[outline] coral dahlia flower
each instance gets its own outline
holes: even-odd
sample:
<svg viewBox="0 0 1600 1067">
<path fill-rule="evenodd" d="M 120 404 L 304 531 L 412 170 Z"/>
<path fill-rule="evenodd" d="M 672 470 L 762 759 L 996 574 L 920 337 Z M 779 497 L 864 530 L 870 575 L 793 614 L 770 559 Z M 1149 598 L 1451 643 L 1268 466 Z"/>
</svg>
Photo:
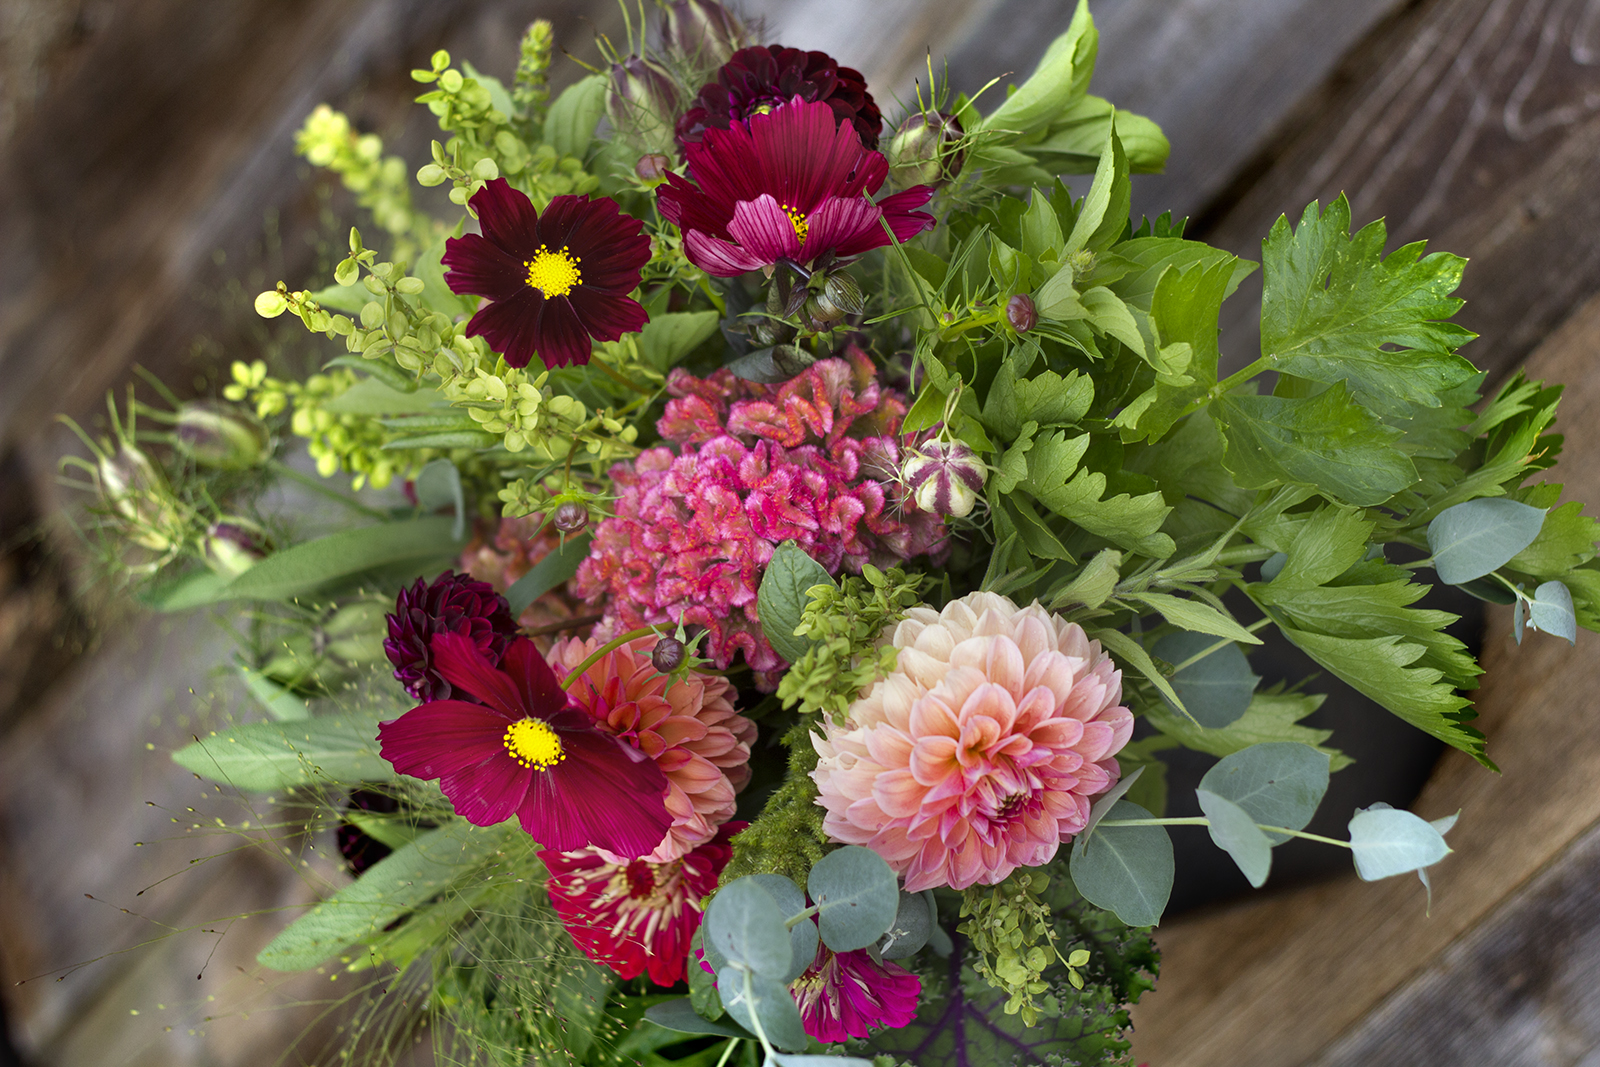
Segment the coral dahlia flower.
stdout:
<svg viewBox="0 0 1600 1067">
<path fill-rule="evenodd" d="M 547 888 L 552 907 L 581 950 L 592 961 L 608 966 L 626 980 L 644 973 L 658 986 L 669 987 L 685 979 L 691 939 L 699 927 L 705 899 L 716 889 L 719 876 L 731 857 L 730 838 L 747 824 L 725 823 L 715 837 L 682 857 L 659 864 L 641 858 L 616 864 L 594 848 L 565 853 L 543 852 L 539 856 L 550 873 Z"/>
<path fill-rule="evenodd" d="M 655 670 L 650 654 L 658 639 L 647 636 L 612 651 L 591 665 L 568 689 L 568 698 L 591 715 L 600 731 L 616 737 L 650 757 L 667 778 L 666 807 L 672 818 L 671 828 L 644 860 L 660 865 L 677 859 L 715 836 L 718 827 L 734 815 L 736 794 L 750 781 L 749 754 L 757 733 L 755 724 L 734 710 L 731 685 L 723 678 L 692 673 L 677 681 Z M 557 643 L 549 657 L 559 677 L 564 678 L 598 648 L 601 641 L 572 639 Z"/>
<path fill-rule="evenodd" d="M 931 198 L 931 187 L 918 186 L 873 202 L 889 171 L 884 156 L 863 146 L 851 125 L 835 125 L 833 110 L 825 102 L 808 103 L 796 97 L 792 102 L 721 130 L 706 129 L 703 142 L 685 146 L 692 182 L 672 172 L 657 190 L 660 213 L 683 231 L 686 256 L 713 276 L 731 277 L 787 259 L 807 265 L 827 255 L 846 259 L 890 243 L 879 221 L 886 219 L 898 240 L 907 241 L 934 224 L 933 216 L 915 210 Z"/>
<path fill-rule="evenodd" d="M 906 891 L 999 883 L 1017 867 L 1042 865 L 1087 824 L 1091 798 L 1107 790 L 1121 774 L 1114 756 L 1130 739 L 1134 718 L 1121 701 L 1121 673 L 1096 641 L 1035 603 L 1025 609 L 994 593 L 975 593 L 951 602 L 941 613 L 925 607 L 913 608 L 893 633 L 897 668 L 852 706 L 844 728 L 825 721 L 826 736 L 811 736 L 820 761 L 812 776 L 818 785 L 825 829 L 834 840 L 872 848 L 904 877 Z"/>
<path fill-rule="evenodd" d="M 643 328 L 649 318 L 641 305 L 627 296 L 639 285 L 643 266 L 651 259 L 651 240 L 642 234 L 642 222 L 622 213 L 612 199 L 569 195 L 554 197 L 541 215 L 525 195 L 497 177 L 469 199 L 483 233 L 448 239 L 442 261 L 448 272 L 444 277 L 454 293 L 486 297 L 492 302 L 479 310 L 466 326 L 467 336 L 481 336 L 514 367 L 526 367 L 537 353 L 547 367 L 588 363 L 593 340 L 612 341 Z"/>
<path fill-rule="evenodd" d="M 901 1028 L 913 1020 L 921 990 L 920 979 L 893 962 L 876 963 L 866 949 L 837 953 L 821 944 L 813 964 L 793 983 L 790 990 L 800 1012 L 804 1029 L 810 1036 L 821 1042 L 839 1042 L 851 1038 L 866 1038 L 874 1028 Z"/>
<path fill-rule="evenodd" d="M 702 140 L 707 129 L 728 130 L 734 121 L 742 121 L 783 106 L 795 98 L 827 104 L 838 124 L 851 126 L 867 149 L 876 148 L 882 128 L 882 116 L 858 70 L 839 66 L 836 60 L 821 51 L 804 51 L 775 44 L 745 48 L 734 53 L 717 72 L 715 80 L 703 86 L 685 114 L 677 122 L 676 135 L 680 148 Z"/>
<path fill-rule="evenodd" d="M 594 845 L 632 859 L 654 850 L 673 821 L 665 802 L 667 779 L 646 755 L 595 728 L 591 715 L 572 705 L 549 665 L 527 638 L 518 638 L 507 649 L 497 670 L 482 654 L 470 637 L 440 632 L 432 640 L 433 665 L 455 689 L 480 700 L 481 704 L 458 699 L 430 701 L 379 727 L 380 753 L 398 772 L 422 779 L 436 779 L 459 815 L 478 826 L 496 825 L 516 813 L 524 829 L 543 847 L 561 852 Z"/>
</svg>

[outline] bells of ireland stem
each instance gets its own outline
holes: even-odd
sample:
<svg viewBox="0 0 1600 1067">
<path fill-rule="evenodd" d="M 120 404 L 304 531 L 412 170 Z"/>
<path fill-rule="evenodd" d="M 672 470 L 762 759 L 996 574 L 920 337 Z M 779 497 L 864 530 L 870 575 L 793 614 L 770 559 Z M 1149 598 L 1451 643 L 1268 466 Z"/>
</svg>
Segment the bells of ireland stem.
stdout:
<svg viewBox="0 0 1600 1067">
<path fill-rule="evenodd" d="M 101 455 L 96 468 L 101 495 L 104 503 L 126 522 L 125 535 L 134 543 L 157 552 L 167 551 L 183 540 L 183 512 L 160 470 L 141 450 L 131 443 L 123 443 L 115 453 Z"/>
<path fill-rule="evenodd" d="M 748 43 L 746 29 L 742 22 L 721 4 L 711 0 L 673 0 L 666 7 L 663 28 L 664 42 L 668 50 L 697 66 L 708 68 L 721 67 L 737 51 Z"/>
<path fill-rule="evenodd" d="M 174 428 L 174 442 L 179 451 L 200 465 L 229 470 L 244 470 L 263 462 L 270 454 L 269 437 L 265 427 L 247 411 L 233 405 L 214 401 L 202 400 L 185 403 L 177 410 Z"/>
<path fill-rule="evenodd" d="M 612 124 L 628 141 L 646 155 L 668 154 L 676 150 L 673 131 L 680 103 L 680 93 L 671 75 L 655 61 L 634 54 L 610 67 L 606 112 Z"/>
<path fill-rule="evenodd" d="M 207 566 L 221 574 L 235 576 L 243 573 L 266 556 L 271 547 L 271 539 L 265 530 L 257 523 L 241 517 L 225 517 L 210 525 L 202 545 L 202 555 Z"/>
<path fill-rule="evenodd" d="M 933 440 L 926 442 L 910 453 L 902 467 L 902 480 L 919 509 L 948 518 L 961 518 L 971 513 L 985 482 L 985 465 L 965 443 Z"/>
<path fill-rule="evenodd" d="M 964 161 L 964 154 L 958 147 L 963 135 L 962 126 L 953 115 L 930 110 L 909 116 L 900 126 L 891 139 L 887 155 L 890 166 L 889 181 L 895 189 L 905 189 L 921 185 L 936 186 L 957 176 Z"/>
</svg>

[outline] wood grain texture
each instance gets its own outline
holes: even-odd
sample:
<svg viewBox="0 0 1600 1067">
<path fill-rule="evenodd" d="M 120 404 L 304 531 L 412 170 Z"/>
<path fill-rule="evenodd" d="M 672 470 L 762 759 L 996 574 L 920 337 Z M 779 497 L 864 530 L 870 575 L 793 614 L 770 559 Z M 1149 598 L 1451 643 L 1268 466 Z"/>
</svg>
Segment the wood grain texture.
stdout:
<svg viewBox="0 0 1600 1067">
<path fill-rule="evenodd" d="M 1535 634 L 1518 649 L 1509 636 L 1509 611 L 1492 610 L 1483 654 L 1487 674 L 1476 701 L 1492 755 L 1505 773 L 1495 777 L 1458 752 L 1449 752 L 1413 809 L 1429 819 L 1461 811 L 1449 841 L 1456 853 L 1435 868 L 1432 916 L 1425 919 L 1422 888 L 1409 876 L 1367 885 L 1352 876 L 1330 884 L 1252 900 L 1162 927 L 1157 937 L 1164 954 L 1161 984 L 1135 1011 L 1135 1056 L 1165 1067 L 1285 1067 L 1306 1063 L 1387 998 L 1600 819 L 1600 682 L 1600 635 L 1581 630 L 1577 645 Z M 1589 303 L 1533 354 L 1527 366 L 1532 375 L 1570 383 L 1557 425 L 1567 436 L 1560 469 L 1571 499 L 1600 500 L 1600 379 L 1590 369 L 1600 338 L 1600 298 Z"/>
</svg>

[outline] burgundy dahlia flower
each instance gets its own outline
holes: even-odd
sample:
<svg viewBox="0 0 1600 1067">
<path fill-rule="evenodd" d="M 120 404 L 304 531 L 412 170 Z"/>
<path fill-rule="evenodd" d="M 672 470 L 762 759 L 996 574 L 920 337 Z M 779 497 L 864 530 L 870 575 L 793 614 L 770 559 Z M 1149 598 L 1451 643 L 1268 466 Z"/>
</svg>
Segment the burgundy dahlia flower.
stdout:
<svg viewBox="0 0 1600 1067">
<path fill-rule="evenodd" d="M 477 214 L 482 232 L 447 240 L 443 261 L 452 292 L 487 297 L 492 303 L 479 309 L 467 325 L 467 336 L 481 336 L 514 367 L 526 367 L 537 353 L 548 368 L 588 362 L 593 340 L 612 341 L 643 328 L 649 316 L 628 294 L 639 285 L 642 269 L 651 257 L 651 240 L 642 234 L 642 222 L 622 213 L 612 199 L 567 195 L 554 197 L 541 215 L 525 195 L 499 178 L 488 182 L 468 203 Z"/>
<path fill-rule="evenodd" d="M 400 773 L 423 779 L 436 779 L 457 813 L 476 826 L 492 826 L 516 814 L 524 828 L 542 847 L 562 852 L 593 846 L 633 859 L 654 850 L 674 821 L 665 804 L 668 783 L 664 774 L 644 753 L 598 730 L 590 714 L 572 705 L 552 670 L 529 639 L 518 639 L 508 647 L 497 670 L 468 636 L 441 632 L 431 642 L 435 667 L 453 686 L 483 703 L 435 699 L 379 726 L 380 754 Z"/>
<path fill-rule="evenodd" d="M 495 666 L 517 633 L 517 624 L 510 614 L 508 602 L 490 584 L 447 570 L 429 584 L 421 578 L 398 594 L 395 613 L 386 616 L 389 634 L 384 643 L 385 653 L 395 669 L 394 674 L 413 698 L 423 701 L 450 699 L 453 694 L 452 685 L 433 667 L 431 643 L 435 633 L 454 633 L 470 638 L 479 652 Z"/>
<path fill-rule="evenodd" d="M 625 980 L 647 973 L 653 983 L 667 988 L 685 979 L 691 940 L 700 924 L 705 899 L 716 889 L 719 877 L 732 855 L 730 838 L 745 827 L 745 822 L 724 823 L 715 837 L 685 855 L 663 864 L 638 859 L 622 864 L 612 862 L 593 848 L 564 853 L 545 851 L 539 855 L 550 873 L 547 885 L 551 905 L 577 945 L 590 960 L 610 967 Z"/>
<path fill-rule="evenodd" d="M 921 980 L 894 962 L 876 963 L 866 949 L 837 953 L 820 943 L 815 961 L 790 987 L 806 1032 L 816 1040 L 829 1043 L 868 1037 L 872 1028 L 901 1028 L 913 1020 L 921 990 Z"/>
<path fill-rule="evenodd" d="M 675 128 L 680 147 L 701 142 L 707 129 L 729 130 L 733 123 L 772 111 L 796 99 L 827 104 L 837 125 L 850 125 L 865 148 L 876 148 L 882 129 L 882 117 L 859 70 L 839 66 L 836 60 L 821 51 L 804 51 L 779 45 L 761 45 L 737 50 L 717 72 L 715 80 L 704 85 Z"/>
<path fill-rule="evenodd" d="M 889 169 L 882 154 L 864 147 L 851 129 L 835 125 L 831 109 L 825 104 L 795 101 L 722 130 L 708 129 L 703 142 L 686 147 L 691 181 L 671 172 L 657 192 L 660 214 L 683 230 L 686 256 L 697 266 L 716 276 L 731 277 L 787 259 L 806 265 L 828 254 L 844 260 L 889 243 L 880 221 L 886 219 L 898 240 L 905 242 L 934 224 L 933 216 L 917 210 L 933 195 L 930 187 L 920 185 L 875 202 L 870 197 L 882 187 Z"/>
</svg>

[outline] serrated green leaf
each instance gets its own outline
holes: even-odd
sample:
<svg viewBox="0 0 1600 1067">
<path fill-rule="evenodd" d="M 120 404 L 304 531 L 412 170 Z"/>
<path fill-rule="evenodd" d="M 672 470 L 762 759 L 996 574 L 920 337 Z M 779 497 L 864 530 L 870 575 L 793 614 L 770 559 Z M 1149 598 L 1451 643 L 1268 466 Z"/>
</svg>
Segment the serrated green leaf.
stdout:
<svg viewBox="0 0 1600 1067">
<path fill-rule="evenodd" d="M 1019 485 L 1044 507 L 1085 529 L 1126 549 L 1156 558 L 1164 558 L 1174 552 L 1175 544 L 1160 528 L 1170 510 L 1159 491 L 1134 496 L 1124 493 L 1102 500 L 1107 488 L 1107 475 L 1088 469 L 1078 469 L 1078 463 L 1088 448 L 1091 435 L 1083 434 L 1069 439 L 1059 431 L 1036 440 L 1027 455 L 1028 476 Z"/>
<path fill-rule="evenodd" d="M 608 81 L 604 74 L 595 74 L 582 79 L 567 88 L 550 104 L 544 128 L 543 139 L 561 156 L 583 157 L 593 137 L 604 110 Z"/>
<path fill-rule="evenodd" d="M 1380 219 L 1349 237 L 1350 208 L 1342 194 L 1324 213 L 1313 201 L 1294 230 L 1281 215 L 1263 246 L 1262 351 L 1278 371 L 1322 383 L 1344 382 L 1364 405 L 1380 413 L 1399 414 L 1414 406 L 1438 407 L 1439 394 L 1469 380 L 1477 371 L 1454 350 L 1476 335 L 1447 321 L 1464 303 L 1450 295 L 1458 287 L 1466 260 L 1444 252 L 1422 257 L 1423 242 L 1408 245 L 1383 258 L 1386 230 Z"/>
<path fill-rule="evenodd" d="M 1087 313 L 1087 320 L 1095 329 L 1116 339 L 1141 358 L 1147 358 L 1147 348 L 1136 321 L 1126 305 L 1108 289 L 1102 286 L 1095 286 L 1081 293 L 1078 298 Z"/>
<path fill-rule="evenodd" d="M 714 310 L 707 311 L 670 313 L 653 317 L 645 326 L 638 341 L 641 354 L 645 362 L 663 373 L 669 369 L 717 332 L 720 320 L 719 314 Z"/>
<path fill-rule="evenodd" d="M 1324 744 L 1333 732 L 1299 725 L 1299 721 L 1314 712 L 1325 699 L 1325 695 L 1285 692 L 1280 688 L 1255 693 L 1244 715 L 1226 727 L 1219 729 L 1204 729 L 1187 719 L 1160 707 L 1146 709 L 1146 720 L 1163 734 L 1194 750 L 1218 756 L 1225 756 L 1263 742 L 1292 741 L 1314 747 L 1330 757 L 1330 770 L 1338 771 L 1353 761 L 1341 752 Z"/>
<path fill-rule="evenodd" d="M 1584 503 L 1573 501 L 1546 512 L 1538 537 L 1505 565 L 1508 569 L 1537 577 L 1556 576 L 1580 566 L 1596 557 L 1596 541 L 1600 539 L 1600 522 L 1582 514 Z"/>
<path fill-rule="evenodd" d="M 420 568 L 423 563 L 451 556 L 459 550 L 460 542 L 453 536 L 454 518 L 437 516 L 422 519 L 387 523 L 343 531 L 287 548 L 255 564 L 222 590 L 219 599 L 281 600 L 307 595 L 336 580 L 348 578 L 376 568 L 415 561 Z"/>
<path fill-rule="evenodd" d="M 1219 637 L 1249 644 L 1260 644 L 1261 640 L 1226 614 L 1201 601 L 1155 592 L 1130 593 L 1128 598 L 1140 602 L 1160 613 L 1166 621 L 1185 630 Z"/>
<path fill-rule="evenodd" d="M 1131 202 L 1131 187 L 1126 156 L 1119 138 L 1112 128 L 1106 141 L 1089 191 L 1086 195 L 1074 226 L 1065 243 L 1065 254 L 1069 254 L 1085 249 L 1096 252 L 1109 248 L 1121 234 L 1127 223 Z"/>
<path fill-rule="evenodd" d="M 983 407 L 983 422 L 1003 441 L 1016 441 L 1026 423 L 1033 422 L 1039 427 L 1071 425 L 1082 419 L 1093 402 L 1094 386 L 1090 377 L 1071 370 L 1065 377 L 1047 370 L 1033 377 L 1022 378 L 1008 359 L 997 373 Z"/>
<path fill-rule="evenodd" d="M 1162 826 L 1110 826 L 1105 823 L 1121 819 L 1153 819 L 1148 811 L 1124 800 L 1116 804 L 1086 845 L 1081 837 L 1073 843 L 1070 860 L 1071 877 L 1079 892 L 1092 903 L 1113 912 L 1128 926 L 1157 926 L 1170 896 L 1174 873 L 1174 861 L 1171 840 Z"/>
<path fill-rule="evenodd" d="M 1130 272 L 1107 286 L 1129 305 L 1155 314 L 1155 290 L 1170 268 L 1184 275 L 1195 269 L 1207 272 L 1221 264 L 1227 264 L 1230 272 L 1222 287 L 1224 300 L 1256 268 L 1256 264 L 1200 242 L 1176 237 L 1142 237 L 1122 242 L 1116 246 L 1116 254 L 1133 265 Z"/>
<path fill-rule="evenodd" d="M 1324 505 L 1309 515 L 1298 515 L 1275 530 L 1246 526 L 1246 532 L 1261 543 L 1284 551 L 1287 555 L 1280 569 L 1270 577 L 1268 600 L 1287 598 L 1287 590 L 1320 586 L 1334 580 L 1363 560 L 1375 525 L 1357 510 Z"/>
<path fill-rule="evenodd" d="M 1123 434 L 1125 441 L 1140 438 L 1155 440 L 1165 436 L 1176 420 L 1217 383 L 1219 313 L 1222 302 L 1230 287 L 1238 261 L 1233 257 L 1221 257 L 1209 263 L 1195 262 L 1183 270 L 1171 265 L 1160 274 L 1148 309 L 1162 346 L 1188 345 L 1189 355 L 1179 376 L 1158 374 L 1149 391 L 1148 402 Z"/>
<path fill-rule="evenodd" d="M 1257 489 L 1289 484 L 1308 486 L 1333 499 L 1358 506 L 1373 506 L 1384 502 L 1418 480 L 1413 462 L 1391 444 L 1400 435 L 1353 401 L 1342 382 L 1308 398 L 1238 395 L 1219 398 L 1209 409 L 1228 442 L 1224 464 L 1241 488 Z"/>
<path fill-rule="evenodd" d="M 1230 856 L 1253 887 L 1260 888 L 1266 881 L 1272 861 L 1271 845 L 1266 834 L 1257 826 L 1251 814 L 1235 803 L 1201 787 L 1196 793 L 1201 810 L 1210 823 L 1208 828 L 1212 841 Z"/>
<path fill-rule="evenodd" d="M 345 715 L 246 724 L 202 737 L 174 753 L 172 760 L 202 777 L 248 791 L 268 791 L 305 786 L 390 780 L 396 775 L 392 766 L 378 754 L 377 727 L 385 713 L 364 712 Z"/>
</svg>

